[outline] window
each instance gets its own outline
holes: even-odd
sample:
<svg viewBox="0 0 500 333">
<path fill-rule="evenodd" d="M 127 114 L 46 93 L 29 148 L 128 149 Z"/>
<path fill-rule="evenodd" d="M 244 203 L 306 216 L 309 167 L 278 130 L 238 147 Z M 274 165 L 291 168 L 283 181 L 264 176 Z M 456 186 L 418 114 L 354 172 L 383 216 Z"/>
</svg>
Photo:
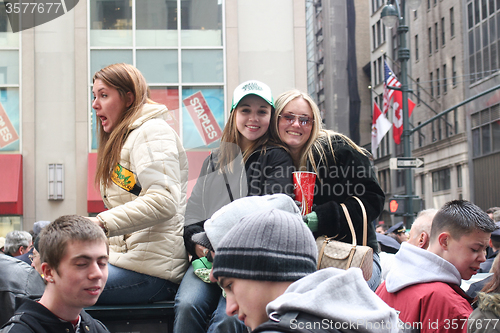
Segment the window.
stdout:
<svg viewBox="0 0 500 333">
<path fill-rule="evenodd" d="M 223 128 L 225 119 L 224 106 L 224 50 L 222 29 L 223 23 L 222 2 L 217 0 L 185 0 L 175 1 L 153 0 L 90 0 L 89 23 L 90 64 L 89 71 L 89 91 L 91 87 L 90 77 L 96 71 L 112 63 L 125 62 L 136 66 L 144 75 L 150 87 L 152 100 L 165 105 L 172 111 L 171 125 L 181 137 L 186 149 L 206 146 L 188 110 L 183 105 L 183 100 L 200 91 L 203 95 L 219 126 Z M 92 149 L 97 149 L 97 138 L 95 138 L 95 121 L 92 123 Z"/>
<path fill-rule="evenodd" d="M 421 91 L 420 86 L 420 79 L 418 78 L 416 79 L 417 93 L 417 104 L 420 104 L 421 100 L 421 94 L 420 96 Z"/>
<path fill-rule="evenodd" d="M 405 185 L 405 171 L 403 170 L 397 170 L 396 173 L 396 187 L 404 187 Z"/>
<path fill-rule="evenodd" d="M 425 174 L 421 174 L 420 176 L 421 188 L 421 195 L 424 196 L 425 192 Z"/>
<path fill-rule="evenodd" d="M 454 9 L 452 6 L 450 9 L 450 36 L 453 37 L 455 36 L 455 32 L 454 17 Z"/>
<path fill-rule="evenodd" d="M 447 91 L 447 77 L 446 68 L 446 64 L 444 64 L 443 67 L 443 74 L 442 72 L 443 77 L 443 81 L 442 85 L 443 89 L 443 93 L 446 93 Z"/>
<path fill-rule="evenodd" d="M 379 82 L 378 78 L 378 74 L 377 61 L 374 61 L 373 64 L 373 75 L 374 85 L 378 85 Z"/>
<path fill-rule="evenodd" d="M 439 47 L 438 38 L 439 35 L 438 30 L 438 23 L 435 23 L 434 27 L 435 31 L 435 49 L 437 52 L 439 48 L 438 45 Z"/>
<path fill-rule="evenodd" d="M 429 53 L 431 56 L 432 52 L 432 29 L 430 26 L 428 29 L 428 33 L 429 49 Z"/>
<path fill-rule="evenodd" d="M 450 169 L 448 168 L 446 169 L 445 169 L 433 172 L 432 173 L 433 192 L 443 191 L 444 190 L 448 190 L 451 188 L 450 175 Z"/>
<path fill-rule="evenodd" d="M 419 55 L 418 52 L 419 54 L 418 50 L 419 52 L 418 45 L 418 35 L 415 35 L 415 60 L 418 60 L 419 59 Z"/>
<path fill-rule="evenodd" d="M 378 60 L 379 77 L 379 82 L 383 82 L 385 80 L 384 73 L 384 69 L 382 61 L 382 57 L 379 57 Z"/>
<path fill-rule="evenodd" d="M 397 35 L 394 35 L 392 41 L 392 57 L 394 61 L 398 60 L 398 40 Z"/>
<path fill-rule="evenodd" d="M 433 79 L 433 74 L 431 71 L 430 76 L 430 86 L 431 96 L 434 97 Z"/>
<path fill-rule="evenodd" d="M 436 71 L 436 86 L 437 96 L 440 96 L 440 71 L 439 67 Z"/>
<path fill-rule="evenodd" d="M 445 20 L 444 16 L 441 20 L 441 35 L 442 43 L 441 43 L 443 47 L 445 44 Z"/>
<path fill-rule="evenodd" d="M 431 0 L 427 0 L 427 9 L 429 10 L 431 7 Z"/>
<path fill-rule="evenodd" d="M 0 2 L 1 9 L 0 10 L 0 119 L 0 152 L 20 152 L 20 143 L 19 139 L 20 127 L 20 55 L 19 49 L 20 45 L 20 33 L 13 33 L 5 10 L 4 4 Z M 4 225 L 0 219 L 0 227 Z M 8 226 L 8 230 L 11 230 L 12 226 Z"/>
<path fill-rule="evenodd" d="M 457 165 L 457 187 L 460 188 L 462 187 L 462 165 Z"/>
<path fill-rule="evenodd" d="M 376 23 L 377 33 L 377 47 L 380 46 L 382 38 L 381 40 L 381 22 L 380 20 Z"/>
<path fill-rule="evenodd" d="M 457 74 L 456 69 L 456 56 L 452 57 L 452 82 L 453 86 L 456 86 L 457 82 L 457 77 L 456 79 Z"/>
<path fill-rule="evenodd" d="M 373 45 L 373 49 L 374 51 L 377 47 L 376 32 L 376 28 L 374 24 L 372 27 L 372 37 Z"/>
<path fill-rule="evenodd" d="M 475 113 L 471 115 L 472 142 L 473 150 L 473 157 L 479 157 L 494 152 L 500 151 L 500 104 L 497 104 L 491 107 Z"/>
<path fill-rule="evenodd" d="M 386 40 L 386 29 L 384 23 L 383 25 L 383 21 L 381 24 L 382 28 L 382 42 L 384 42 L 385 44 Z"/>
</svg>

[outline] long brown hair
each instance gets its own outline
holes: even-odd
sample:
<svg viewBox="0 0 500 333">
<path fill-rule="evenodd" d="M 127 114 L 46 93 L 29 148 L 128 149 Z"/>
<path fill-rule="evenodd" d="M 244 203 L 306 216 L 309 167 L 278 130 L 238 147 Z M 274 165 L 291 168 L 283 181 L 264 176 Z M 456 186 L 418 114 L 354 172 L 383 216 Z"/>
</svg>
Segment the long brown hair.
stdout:
<svg viewBox="0 0 500 333">
<path fill-rule="evenodd" d="M 245 163 L 252 153 L 259 147 L 263 146 L 262 153 L 265 153 L 267 145 L 272 144 L 282 146 L 278 144 L 277 135 L 274 133 L 271 125 L 276 113 L 274 107 L 271 106 L 271 112 L 270 125 L 268 131 L 262 136 L 253 142 L 246 150 L 242 152 L 243 160 Z M 221 137 L 221 143 L 231 143 L 235 144 L 241 148 L 242 136 L 238 130 L 236 124 L 236 120 L 237 106 L 232 110 Z M 232 172 L 232 163 L 239 152 L 234 149 L 224 148 L 230 146 L 221 144 L 219 163 L 219 167 L 228 166 L 226 167 Z"/>
<path fill-rule="evenodd" d="M 316 154 L 320 156 L 320 161 L 327 163 L 327 153 L 325 150 L 325 142 L 330 151 L 328 154 L 334 154 L 334 151 L 332 142 L 337 138 L 344 141 L 357 151 L 365 155 L 369 154 L 366 150 L 358 146 L 348 137 L 340 133 L 322 128 L 322 118 L 318 107 L 311 97 L 306 93 L 293 89 L 283 93 L 275 100 L 276 114 L 272 122 L 273 131 L 279 139 L 281 143 L 286 145 L 279 135 L 279 117 L 288 103 L 297 98 L 301 98 L 307 102 L 312 110 L 313 118 L 313 122 L 310 136 L 302 148 L 298 159 L 294 159 L 294 163 L 297 170 L 307 170 L 307 163 L 309 162 L 313 168 L 314 172 L 318 173 L 317 167 L 314 156 Z"/>
<path fill-rule="evenodd" d="M 103 185 L 108 186 L 111 180 L 112 171 L 115 166 L 120 160 L 121 150 L 126 139 L 129 133 L 129 128 L 133 121 L 137 119 L 144 104 L 148 103 L 155 104 L 148 96 L 149 94 L 147 83 L 141 72 L 131 65 L 123 63 L 118 63 L 106 67 L 95 73 L 93 77 L 93 83 L 98 79 L 108 86 L 117 89 L 121 98 L 125 100 L 127 93 L 131 92 L 134 97 L 132 104 L 122 112 L 116 126 L 110 133 L 106 133 L 103 129 L 102 123 L 98 121 L 98 135 L 99 139 L 98 152 L 97 167 L 95 179 L 96 184 L 102 183 Z"/>
</svg>

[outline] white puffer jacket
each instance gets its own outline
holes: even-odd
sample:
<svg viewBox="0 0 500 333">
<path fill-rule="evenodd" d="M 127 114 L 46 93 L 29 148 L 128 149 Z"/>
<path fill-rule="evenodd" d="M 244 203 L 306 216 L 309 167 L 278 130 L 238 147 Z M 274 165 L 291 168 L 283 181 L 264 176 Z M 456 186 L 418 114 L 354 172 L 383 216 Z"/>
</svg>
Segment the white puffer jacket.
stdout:
<svg viewBox="0 0 500 333">
<path fill-rule="evenodd" d="M 141 111 L 141 115 L 130 127 L 131 131 L 122 147 L 120 164 L 114 170 L 111 185 L 107 188 L 101 185 L 101 195 L 108 210 L 99 214 L 98 218 L 102 220 L 110 237 L 110 264 L 126 269 L 168 280 L 176 283 L 180 282 L 188 266 L 188 259 L 183 240 L 183 232 L 188 172 L 187 158 L 180 139 L 172 128 L 166 123 L 165 118 L 168 111 L 164 105 L 146 104 Z"/>
</svg>

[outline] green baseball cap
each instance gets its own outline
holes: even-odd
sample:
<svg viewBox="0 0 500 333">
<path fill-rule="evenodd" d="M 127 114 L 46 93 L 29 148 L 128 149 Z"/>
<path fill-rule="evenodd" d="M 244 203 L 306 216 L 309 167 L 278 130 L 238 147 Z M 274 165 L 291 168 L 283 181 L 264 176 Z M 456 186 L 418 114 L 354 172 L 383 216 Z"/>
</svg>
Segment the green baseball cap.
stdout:
<svg viewBox="0 0 500 333">
<path fill-rule="evenodd" d="M 240 84 L 233 92 L 232 106 L 231 111 L 235 109 L 240 101 L 246 96 L 251 94 L 256 95 L 262 98 L 274 108 L 274 102 L 271 90 L 268 85 L 256 80 L 250 80 Z"/>
</svg>

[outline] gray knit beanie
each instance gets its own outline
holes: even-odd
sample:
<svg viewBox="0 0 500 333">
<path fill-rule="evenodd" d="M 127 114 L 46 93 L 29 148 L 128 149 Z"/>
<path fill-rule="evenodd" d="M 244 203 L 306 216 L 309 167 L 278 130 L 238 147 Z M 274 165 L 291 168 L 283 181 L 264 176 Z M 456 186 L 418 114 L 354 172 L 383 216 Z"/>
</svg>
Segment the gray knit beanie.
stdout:
<svg viewBox="0 0 500 333">
<path fill-rule="evenodd" d="M 253 280 L 270 281 L 295 281 L 316 271 L 316 266 L 318 250 L 312 233 L 299 216 L 277 209 L 272 209 L 251 214 L 246 216 L 227 233 L 218 245 L 213 265 L 213 274 L 215 278 L 222 276 Z"/>
</svg>

